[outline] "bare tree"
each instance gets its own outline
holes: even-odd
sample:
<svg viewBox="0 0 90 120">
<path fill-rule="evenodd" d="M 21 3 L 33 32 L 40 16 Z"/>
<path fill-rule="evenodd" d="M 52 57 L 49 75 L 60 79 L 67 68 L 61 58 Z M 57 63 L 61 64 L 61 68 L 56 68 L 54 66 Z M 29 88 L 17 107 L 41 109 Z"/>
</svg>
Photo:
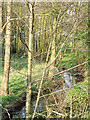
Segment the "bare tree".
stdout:
<svg viewBox="0 0 90 120">
<path fill-rule="evenodd" d="M 6 96 L 9 92 L 8 87 L 9 77 L 10 63 L 10 24 L 11 26 L 10 22 L 9 22 L 6 27 L 6 31 L 5 42 L 5 54 L 4 67 L 4 73 L 2 83 L 2 87 L 1 85 L 2 91 L 2 95 Z M 10 4 L 11 0 L 8 0 L 7 3 L 7 20 L 8 22 L 10 18 L 11 6 L 11 2 Z"/>
<path fill-rule="evenodd" d="M 28 8 L 30 13 L 29 22 L 29 45 L 28 58 L 28 87 L 27 92 L 27 96 L 26 100 L 27 98 L 26 103 L 26 119 L 29 120 L 31 116 L 30 117 L 31 109 L 30 103 L 31 101 L 31 86 L 32 72 L 32 45 L 33 35 L 32 30 L 33 32 L 33 13 L 34 15 L 33 9 L 34 3 L 30 4 L 32 3 L 28 3 Z"/>
</svg>

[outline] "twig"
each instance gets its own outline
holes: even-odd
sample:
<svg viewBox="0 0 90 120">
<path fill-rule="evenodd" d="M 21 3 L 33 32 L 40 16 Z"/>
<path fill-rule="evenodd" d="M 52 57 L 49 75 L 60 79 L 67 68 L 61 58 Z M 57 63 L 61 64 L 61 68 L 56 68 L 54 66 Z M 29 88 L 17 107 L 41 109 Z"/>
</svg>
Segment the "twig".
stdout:
<svg viewBox="0 0 90 120">
<path fill-rule="evenodd" d="M 56 111 L 52 111 L 52 112 L 57 114 L 61 116 L 66 116 L 61 113 L 59 113 Z"/>
<path fill-rule="evenodd" d="M 87 61 L 85 61 L 85 62 L 77 65 L 66 70 L 65 70 L 53 75 L 54 76 L 49 76 L 48 78 L 52 77 L 65 72 L 69 71 L 78 67 L 87 63 L 89 62 Z"/>
<path fill-rule="evenodd" d="M 14 18 L 10 19 L 5 23 L 0 31 L 0 35 L 1 34 L 8 23 L 15 20 L 22 20 L 22 18 Z M 25 16 L 24 18 L 26 18 Z"/>
<path fill-rule="evenodd" d="M 46 115 L 40 114 L 42 113 L 37 113 L 37 115 L 42 116 L 46 118 Z"/>
<path fill-rule="evenodd" d="M 41 89 L 43 82 L 46 71 L 46 69 L 53 63 L 51 62 L 52 63 L 46 66 L 46 65 L 45 63 L 45 68 L 43 72 L 42 78 L 39 89 L 37 99 L 34 112 L 32 118 L 32 120 L 33 120 L 33 119 L 35 116 L 38 104 L 40 95 Z M 53 32 L 53 34 L 56 30 L 56 26 Z M 49 56 L 47 56 L 46 61 L 47 62 Z M 55 60 L 59 54 L 55 57 L 54 62 Z M 60 14 L 59 15 L 60 17 Z M 57 22 L 58 24 L 58 21 Z M 57 24 L 56 25 L 57 27 Z"/>
<path fill-rule="evenodd" d="M 22 73 L 17 70 L 13 68 L 11 69 L 22 75 L 26 77 L 27 77 L 27 75 L 23 73 Z"/>
<path fill-rule="evenodd" d="M 20 39 L 21 41 L 25 46 L 30 53 L 32 53 L 29 49 L 28 45 L 22 40 L 21 35 L 20 33 Z"/>
<path fill-rule="evenodd" d="M 80 116 L 89 111 L 86 111 L 84 112 L 86 106 L 84 106 L 83 110 L 84 111 L 77 116 L 75 115 L 73 118 L 79 117 Z"/>
<path fill-rule="evenodd" d="M 78 67 L 87 63 L 89 62 L 87 61 L 85 61 L 85 62 L 77 65 L 66 70 L 59 72 L 58 73 L 53 75 L 54 76 L 45 77 L 45 79 L 56 76 L 56 75 L 61 74 L 65 72 L 69 71 Z M 39 80 L 32 81 L 32 84 L 37 82 L 40 81 L 41 81 L 41 79 L 37 79 Z"/>
<path fill-rule="evenodd" d="M 80 84 L 80 82 L 77 84 L 75 84 L 69 88 L 68 87 L 64 89 L 62 89 L 52 92 L 48 94 L 46 94 L 42 96 L 38 97 L 41 98 L 48 96 L 52 94 L 55 94 L 61 91 L 68 90 L 79 84 Z"/>
<path fill-rule="evenodd" d="M 0 103 L 0 105 L 7 113 L 10 120 L 11 120 L 10 116 L 10 112 L 9 114 L 8 109 L 4 108 Z"/>
<path fill-rule="evenodd" d="M 70 97 L 70 118 L 72 118 L 72 94 Z"/>
</svg>

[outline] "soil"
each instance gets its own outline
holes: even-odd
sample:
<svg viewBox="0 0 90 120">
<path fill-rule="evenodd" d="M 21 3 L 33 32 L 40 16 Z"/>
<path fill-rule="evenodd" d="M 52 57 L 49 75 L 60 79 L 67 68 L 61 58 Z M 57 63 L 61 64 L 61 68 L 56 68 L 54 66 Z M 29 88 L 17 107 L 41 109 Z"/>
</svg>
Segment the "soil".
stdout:
<svg viewBox="0 0 90 120">
<path fill-rule="evenodd" d="M 11 104 L 6 106 L 5 109 L 7 109 L 2 111 L 2 116 L 1 120 L 11 120 L 13 116 L 13 115 L 15 112 L 19 112 L 25 105 L 26 101 L 26 93 L 24 92 L 20 100 L 17 100 L 15 101 Z M 34 98 L 36 96 L 35 92 L 34 94 L 33 92 L 31 97 Z"/>
</svg>

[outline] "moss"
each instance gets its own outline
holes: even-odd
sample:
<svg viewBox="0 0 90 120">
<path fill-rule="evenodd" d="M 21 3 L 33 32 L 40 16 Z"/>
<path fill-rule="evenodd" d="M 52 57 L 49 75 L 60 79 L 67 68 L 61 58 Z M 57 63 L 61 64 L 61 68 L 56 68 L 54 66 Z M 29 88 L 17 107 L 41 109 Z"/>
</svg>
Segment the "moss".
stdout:
<svg viewBox="0 0 90 120">
<path fill-rule="evenodd" d="M 2 96 L 2 105 L 5 106 L 12 103 L 14 101 L 18 99 L 20 99 L 20 97 L 18 96 Z"/>
</svg>

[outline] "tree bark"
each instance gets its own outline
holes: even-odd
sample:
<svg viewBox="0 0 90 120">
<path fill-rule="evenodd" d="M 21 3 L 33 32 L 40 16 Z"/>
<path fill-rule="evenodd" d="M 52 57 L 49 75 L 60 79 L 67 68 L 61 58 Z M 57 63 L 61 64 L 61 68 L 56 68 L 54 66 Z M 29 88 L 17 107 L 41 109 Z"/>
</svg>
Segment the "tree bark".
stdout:
<svg viewBox="0 0 90 120">
<path fill-rule="evenodd" d="M 2 89 L 1 87 L 2 91 L 2 95 L 5 96 L 9 93 L 8 86 L 9 78 L 10 64 L 10 24 L 11 26 L 10 22 L 9 22 L 6 27 L 6 31 L 5 42 L 5 54 L 4 67 L 4 73 L 2 83 L 2 87 L 1 85 Z M 10 18 L 11 6 L 11 2 L 10 4 L 11 0 L 8 0 L 7 3 L 7 20 L 8 22 Z"/>
<path fill-rule="evenodd" d="M 26 120 L 30 120 L 31 116 L 31 104 L 30 106 L 31 100 L 31 86 L 32 72 L 32 50 L 33 36 L 33 32 L 32 34 L 33 28 L 33 13 L 34 15 L 33 9 L 33 5 L 32 4 L 28 4 L 30 12 L 29 23 L 29 50 L 31 51 L 28 51 L 28 86 L 26 100 Z"/>
<path fill-rule="evenodd" d="M 55 32 L 53 37 L 52 44 L 52 49 L 50 62 L 51 60 L 52 62 L 55 57 L 55 36 L 56 38 Z M 54 75 L 55 65 L 55 60 L 51 66 L 50 65 L 49 72 L 49 76 L 53 76 Z M 56 22 L 56 18 L 54 18 L 54 25 Z M 53 79 L 51 78 L 50 78 L 51 80 Z M 54 27 L 53 29 L 55 29 Z"/>
</svg>

